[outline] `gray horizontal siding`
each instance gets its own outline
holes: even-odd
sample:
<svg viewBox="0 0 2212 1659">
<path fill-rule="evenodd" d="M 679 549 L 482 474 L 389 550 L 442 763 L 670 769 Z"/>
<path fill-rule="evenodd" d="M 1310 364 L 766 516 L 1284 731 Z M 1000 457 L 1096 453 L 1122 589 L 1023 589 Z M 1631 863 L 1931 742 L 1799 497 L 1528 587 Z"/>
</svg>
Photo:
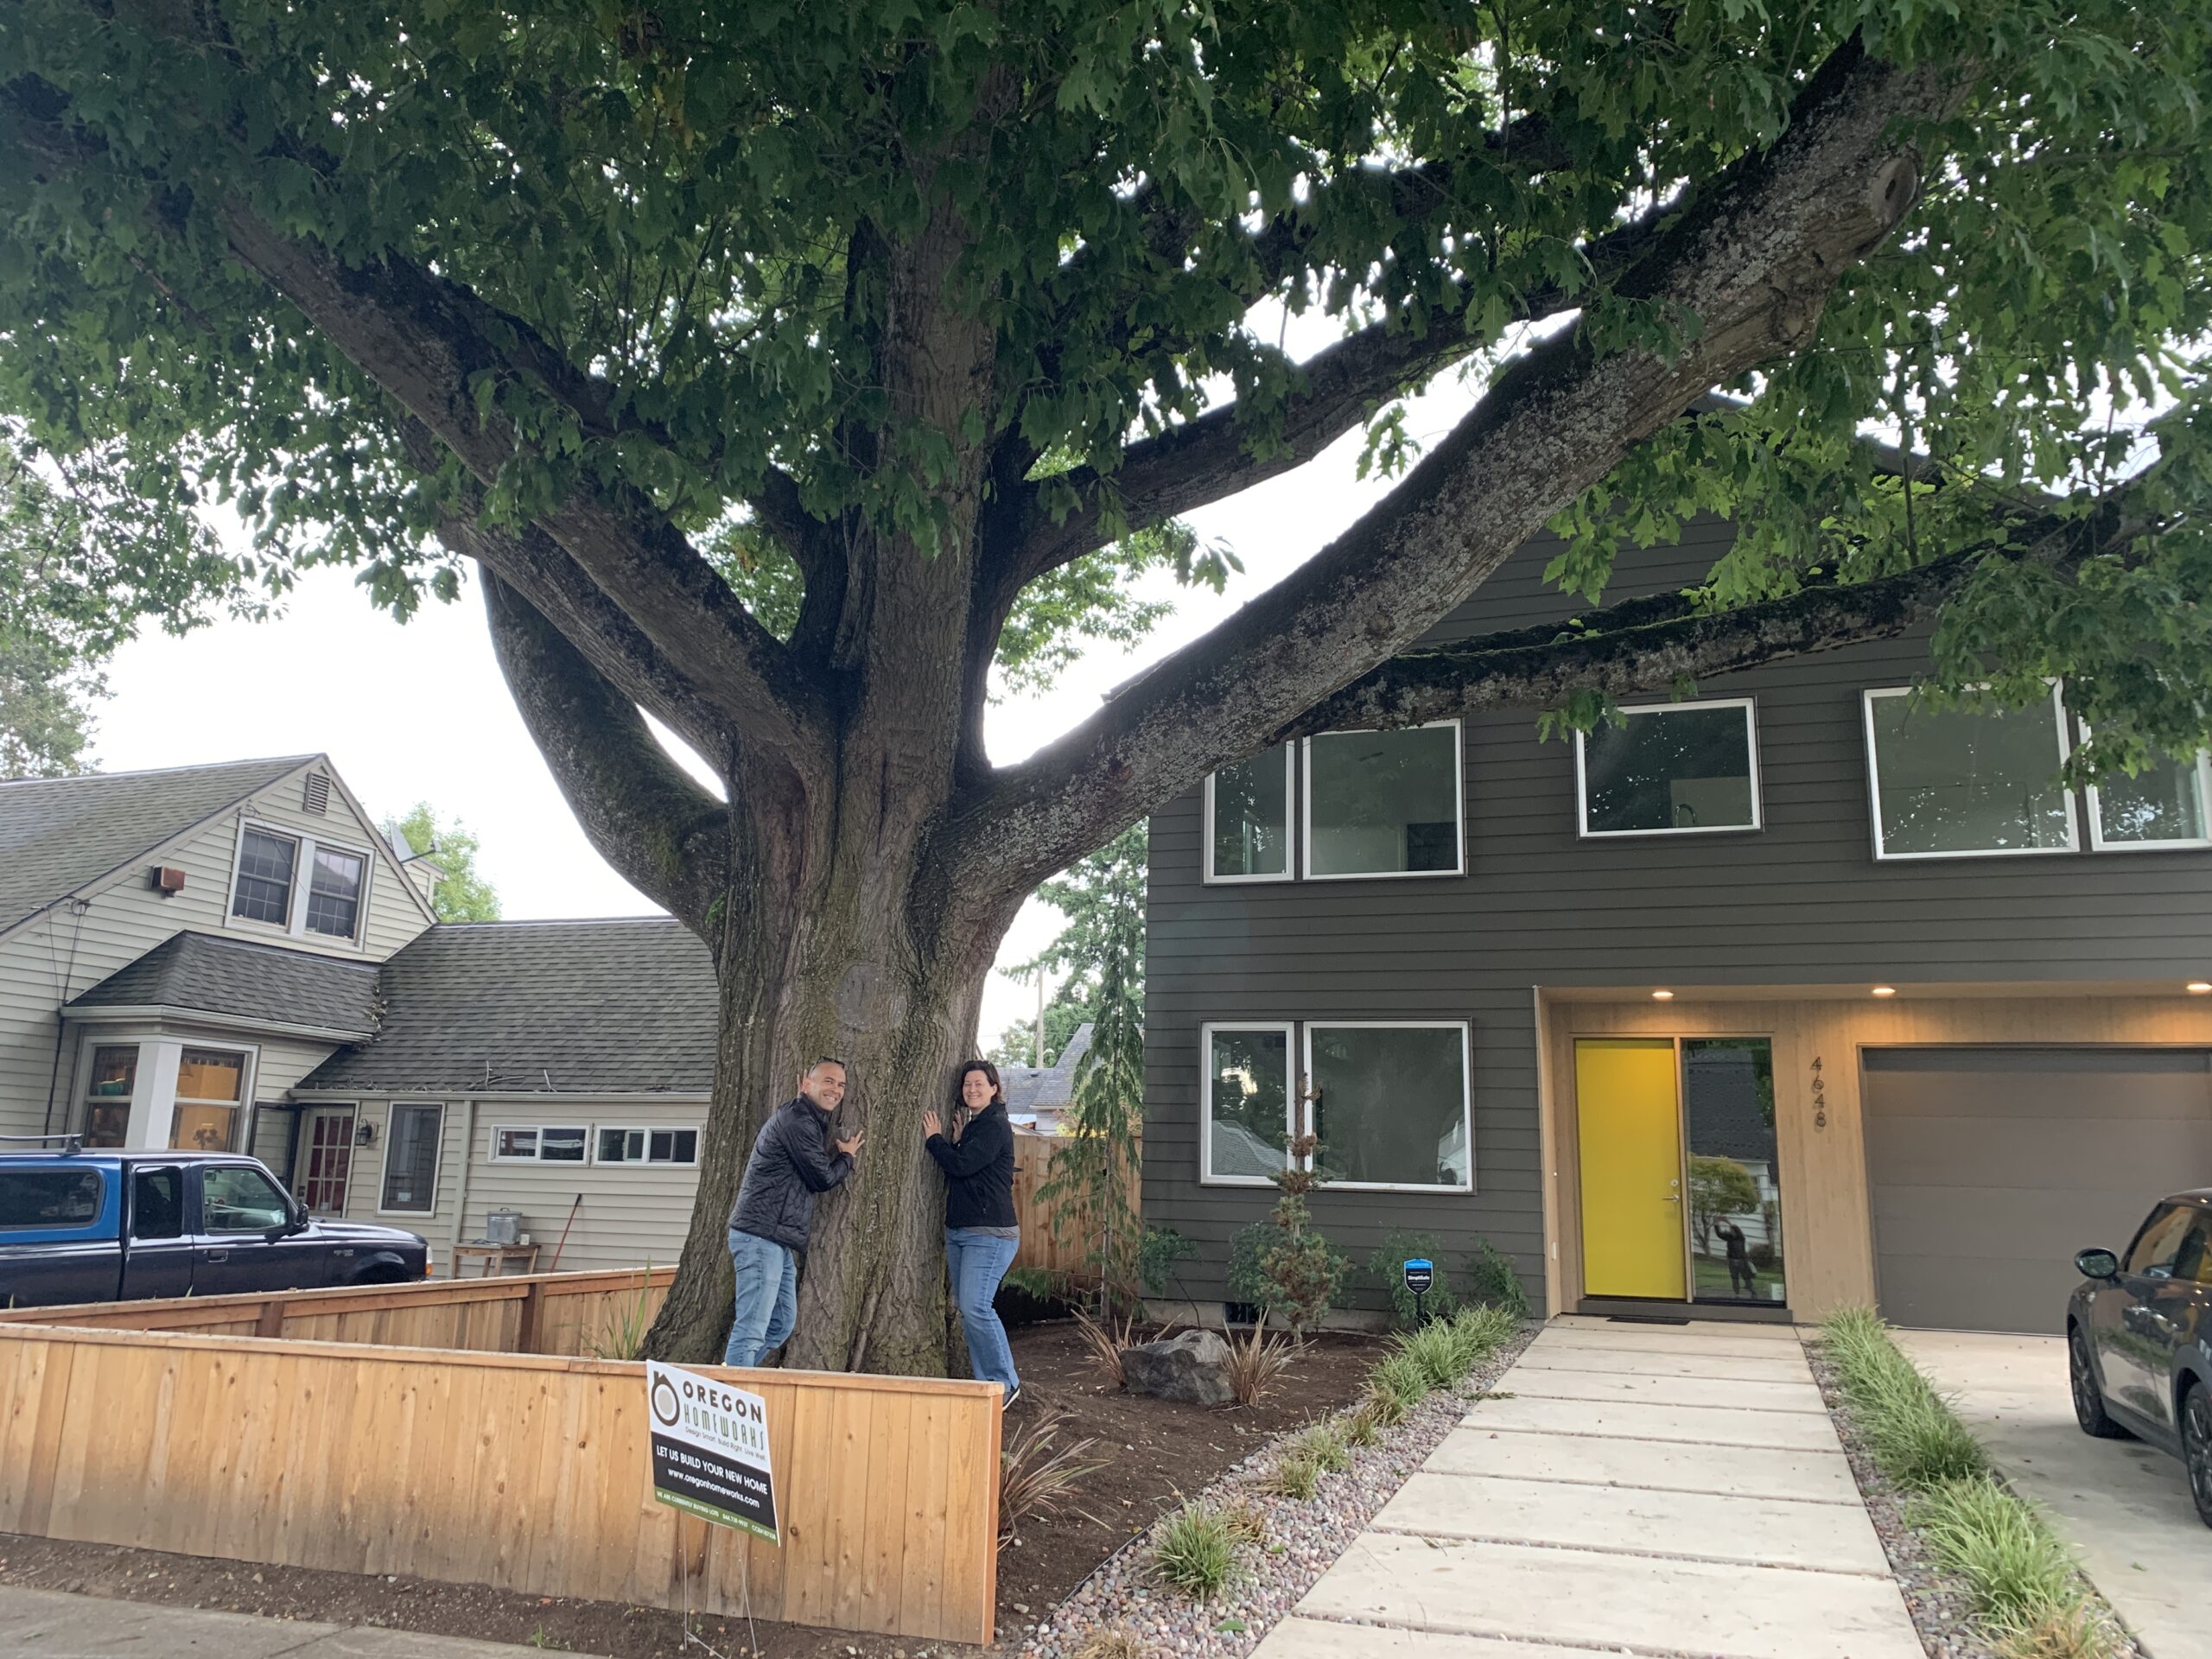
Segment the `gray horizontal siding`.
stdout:
<svg viewBox="0 0 2212 1659">
<path fill-rule="evenodd" d="M 1154 816 L 1151 832 L 1146 1213 L 1205 1247 L 1183 1279 L 1194 1296 L 1220 1296 L 1228 1237 L 1270 1207 L 1271 1192 L 1198 1185 L 1198 1027 L 1209 1020 L 1468 1019 L 1473 1025 L 1476 1192 L 1471 1196 L 1318 1192 L 1312 1206 L 1321 1229 L 1360 1261 L 1393 1229 L 1436 1232 L 1453 1268 L 1480 1236 L 1513 1256 L 1533 1291 L 1543 1282 L 1534 985 L 1681 983 L 1726 985 L 2194 978 L 2212 966 L 2212 852 L 2112 852 L 1877 862 L 1872 854 L 1861 691 L 1910 683 L 1926 664 L 1917 639 L 1850 647 L 1700 684 L 1700 695 L 1756 697 L 1764 829 L 1736 835 L 1584 840 L 1576 836 L 1573 747 L 1538 741 L 1531 710 L 1492 711 L 1465 723 L 1465 876 L 1208 886 L 1201 880 L 1202 798 L 1195 790 Z M 1557 620 L 1581 607 L 1545 590 L 1540 570 L 1556 547 L 1530 544 L 1430 639 L 1440 641 Z M 1609 600 L 1694 582 L 1726 543 L 1725 527 L 1694 525 L 1683 548 L 1635 556 Z"/>
</svg>

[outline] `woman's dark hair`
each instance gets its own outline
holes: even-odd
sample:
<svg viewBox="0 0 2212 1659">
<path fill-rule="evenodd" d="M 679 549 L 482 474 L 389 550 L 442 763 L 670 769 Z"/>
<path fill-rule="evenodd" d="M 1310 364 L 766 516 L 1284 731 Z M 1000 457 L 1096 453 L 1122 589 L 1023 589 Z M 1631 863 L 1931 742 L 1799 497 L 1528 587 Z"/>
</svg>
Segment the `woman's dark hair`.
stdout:
<svg viewBox="0 0 2212 1659">
<path fill-rule="evenodd" d="M 999 1071 L 993 1063 L 983 1059 L 973 1059 L 963 1064 L 957 1072 L 951 1089 L 952 1104 L 956 1110 L 963 1109 L 965 1105 L 963 1096 L 965 1077 L 970 1073 L 979 1071 L 987 1076 L 992 1086 L 994 1102 L 1001 1104 L 1006 1103 Z"/>
</svg>

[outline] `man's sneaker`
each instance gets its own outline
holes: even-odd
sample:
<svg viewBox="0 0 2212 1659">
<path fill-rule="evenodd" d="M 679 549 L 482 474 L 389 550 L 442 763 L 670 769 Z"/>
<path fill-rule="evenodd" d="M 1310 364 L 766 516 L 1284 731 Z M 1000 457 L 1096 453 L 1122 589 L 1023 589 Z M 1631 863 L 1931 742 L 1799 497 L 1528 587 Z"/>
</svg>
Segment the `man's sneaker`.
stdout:
<svg viewBox="0 0 2212 1659">
<path fill-rule="evenodd" d="M 1021 1385 L 1017 1382 L 1012 1389 L 1005 1393 L 1002 1403 L 1002 1409 L 1011 1409 L 1020 1400 L 1022 1391 Z"/>
</svg>

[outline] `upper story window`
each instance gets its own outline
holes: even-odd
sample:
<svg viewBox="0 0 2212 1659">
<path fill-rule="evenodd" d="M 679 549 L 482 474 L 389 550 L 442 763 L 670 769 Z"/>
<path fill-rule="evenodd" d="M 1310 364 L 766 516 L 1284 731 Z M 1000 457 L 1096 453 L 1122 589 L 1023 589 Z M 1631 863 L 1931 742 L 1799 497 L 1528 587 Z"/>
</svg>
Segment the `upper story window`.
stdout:
<svg viewBox="0 0 2212 1659">
<path fill-rule="evenodd" d="M 2134 777 L 2113 776 L 2087 789 L 2091 844 L 2096 849 L 2202 849 L 2212 845 L 2212 815 L 2207 815 L 2208 763 L 2205 755 L 2183 762 L 2164 758 Z"/>
<path fill-rule="evenodd" d="M 1399 731 L 1329 733 L 1306 741 L 1305 837 L 1304 874 L 1313 879 L 1462 873 L 1464 869 L 1460 726 L 1456 721 Z"/>
<path fill-rule="evenodd" d="M 1887 859 L 2050 853 L 2073 850 L 2077 845 L 2072 793 L 2056 779 L 2068 753 L 2063 709 L 2056 684 L 2048 701 L 2021 710 L 1965 711 L 1936 709 L 1919 702 L 1905 687 L 1865 693 L 1877 858 Z"/>
<path fill-rule="evenodd" d="M 276 927 L 296 937 L 310 936 L 353 942 L 359 938 L 367 876 L 367 855 L 360 850 L 249 824 L 241 834 L 231 907 L 232 918 Z"/>
<path fill-rule="evenodd" d="M 1291 874 L 1290 853 L 1294 750 L 1287 743 L 1249 760 L 1222 767 L 1208 778 L 1205 794 L 1206 880 L 1217 882 L 1287 879 Z"/>
<path fill-rule="evenodd" d="M 1747 830 L 1760 828 L 1755 710 L 1751 699 L 1726 699 L 1625 709 L 1624 723 L 1576 737 L 1580 834 L 1588 836 Z"/>
</svg>

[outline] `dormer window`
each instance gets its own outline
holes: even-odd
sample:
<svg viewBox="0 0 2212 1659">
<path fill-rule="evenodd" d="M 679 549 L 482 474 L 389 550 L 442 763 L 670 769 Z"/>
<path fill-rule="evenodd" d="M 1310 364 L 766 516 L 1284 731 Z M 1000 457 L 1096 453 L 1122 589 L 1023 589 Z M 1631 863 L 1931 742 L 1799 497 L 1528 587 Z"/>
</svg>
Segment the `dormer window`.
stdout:
<svg viewBox="0 0 2212 1659">
<path fill-rule="evenodd" d="M 290 835 L 250 823 L 242 830 L 230 911 L 233 920 L 273 927 L 292 936 L 355 942 L 359 934 L 367 877 L 368 855 L 359 849 L 323 842 L 313 836 Z"/>
</svg>

